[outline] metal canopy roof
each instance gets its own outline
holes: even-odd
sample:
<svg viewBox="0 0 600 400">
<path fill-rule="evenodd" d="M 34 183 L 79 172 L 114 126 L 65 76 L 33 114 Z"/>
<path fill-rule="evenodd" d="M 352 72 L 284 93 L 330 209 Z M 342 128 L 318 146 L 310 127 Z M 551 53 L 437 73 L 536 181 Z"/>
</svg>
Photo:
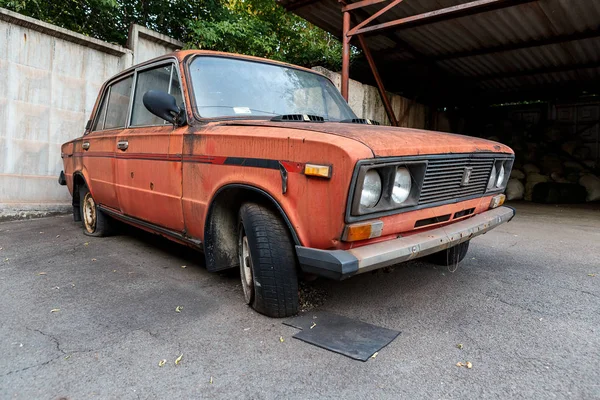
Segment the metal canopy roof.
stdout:
<svg viewBox="0 0 600 400">
<path fill-rule="evenodd" d="M 348 0 L 278 0 L 286 9 L 342 39 L 342 8 L 351 14 L 350 30 L 385 7 L 392 7 L 359 30 L 374 59 L 386 89 L 435 104 L 442 105 L 479 102 L 491 102 L 556 97 L 557 93 L 572 95 L 587 91 L 597 91 L 600 86 L 600 0 L 366 0 L 352 2 Z M 361 59 L 350 66 L 350 77 L 366 83 L 373 83 L 374 79 L 366 60 Z M 349 40 L 358 47 L 357 32 Z"/>
</svg>

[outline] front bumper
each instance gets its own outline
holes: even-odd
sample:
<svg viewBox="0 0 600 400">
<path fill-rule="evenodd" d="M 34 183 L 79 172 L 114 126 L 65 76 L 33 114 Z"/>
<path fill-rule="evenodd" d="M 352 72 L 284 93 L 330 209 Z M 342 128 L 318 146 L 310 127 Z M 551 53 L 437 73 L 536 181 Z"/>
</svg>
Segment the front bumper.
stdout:
<svg viewBox="0 0 600 400">
<path fill-rule="evenodd" d="M 515 216 L 515 209 L 504 206 L 475 215 L 470 218 L 441 227 L 412 235 L 347 250 L 323 250 L 296 246 L 297 255 L 301 269 L 305 272 L 338 280 L 346 279 L 351 276 L 392 265 L 438 252 L 462 243 L 487 232 L 503 223 L 510 221 Z"/>
</svg>

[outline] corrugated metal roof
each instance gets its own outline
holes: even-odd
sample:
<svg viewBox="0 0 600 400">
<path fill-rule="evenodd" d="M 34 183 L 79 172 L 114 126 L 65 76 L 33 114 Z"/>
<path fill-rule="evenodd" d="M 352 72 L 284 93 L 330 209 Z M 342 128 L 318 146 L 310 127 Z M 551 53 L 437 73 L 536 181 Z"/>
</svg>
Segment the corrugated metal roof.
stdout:
<svg viewBox="0 0 600 400">
<path fill-rule="evenodd" d="M 375 59 L 388 90 L 416 92 L 430 90 L 441 85 L 452 91 L 452 87 L 469 89 L 462 92 L 491 94 L 526 90 L 532 93 L 550 86 L 583 88 L 600 86 L 600 0 L 535 0 L 498 9 L 412 27 L 394 28 L 367 36 L 367 43 Z M 342 16 L 340 3 L 336 0 L 278 0 L 301 17 L 339 37 L 342 33 Z M 370 24 L 376 24 L 470 2 L 473 0 L 405 0 Z M 585 32 L 590 33 L 575 40 L 520 49 L 513 49 L 521 44 L 543 40 L 547 43 L 557 38 Z M 390 2 L 386 2 L 352 11 L 354 25 L 376 12 Z M 360 60 L 351 70 L 351 77 L 368 82 L 371 78 L 369 71 Z M 457 54 L 511 44 L 512 50 L 452 58 Z M 436 80 L 435 84 L 413 81 L 417 77 L 422 79 L 429 77 Z"/>
</svg>

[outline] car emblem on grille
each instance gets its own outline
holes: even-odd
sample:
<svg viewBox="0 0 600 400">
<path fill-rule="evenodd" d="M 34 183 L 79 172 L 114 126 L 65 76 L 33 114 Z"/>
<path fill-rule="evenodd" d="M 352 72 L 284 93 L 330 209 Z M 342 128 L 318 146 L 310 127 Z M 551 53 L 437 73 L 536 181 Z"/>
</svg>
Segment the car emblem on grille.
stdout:
<svg viewBox="0 0 600 400">
<path fill-rule="evenodd" d="M 465 186 L 469 184 L 470 179 L 473 168 L 471 167 L 465 167 L 464 170 L 461 183 L 461 186 Z"/>
</svg>

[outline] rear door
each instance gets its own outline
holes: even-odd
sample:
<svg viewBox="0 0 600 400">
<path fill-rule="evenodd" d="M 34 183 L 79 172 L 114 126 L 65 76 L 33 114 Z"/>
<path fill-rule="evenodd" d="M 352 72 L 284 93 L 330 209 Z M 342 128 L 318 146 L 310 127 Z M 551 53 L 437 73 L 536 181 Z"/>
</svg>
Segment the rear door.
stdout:
<svg viewBox="0 0 600 400">
<path fill-rule="evenodd" d="M 186 128 L 177 128 L 150 113 L 143 104 L 143 95 L 150 90 L 158 90 L 172 94 L 177 100 L 178 105 L 183 105 L 183 100 L 178 69 L 174 61 L 170 59 L 141 68 L 136 71 L 134 90 L 129 127 L 119 134 L 116 153 L 116 173 L 117 191 L 122 212 L 125 214 L 177 232 L 184 232 L 184 227 L 181 201 L 182 193 L 182 135 Z"/>
<path fill-rule="evenodd" d="M 83 159 L 83 164 L 89 180 L 88 185 L 96 202 L 105 206 L 119 210 L 119 204 L 115 181 L 116 164 L 114 159 L 118 135 L 125 129 L 133 80 L 133 75 L 129 75 L 112 82 L 105 87 L 99 107 L 94 118 L 90 133 L 84 136 L 82 143 L 81 155 Z"/>
</svg>

